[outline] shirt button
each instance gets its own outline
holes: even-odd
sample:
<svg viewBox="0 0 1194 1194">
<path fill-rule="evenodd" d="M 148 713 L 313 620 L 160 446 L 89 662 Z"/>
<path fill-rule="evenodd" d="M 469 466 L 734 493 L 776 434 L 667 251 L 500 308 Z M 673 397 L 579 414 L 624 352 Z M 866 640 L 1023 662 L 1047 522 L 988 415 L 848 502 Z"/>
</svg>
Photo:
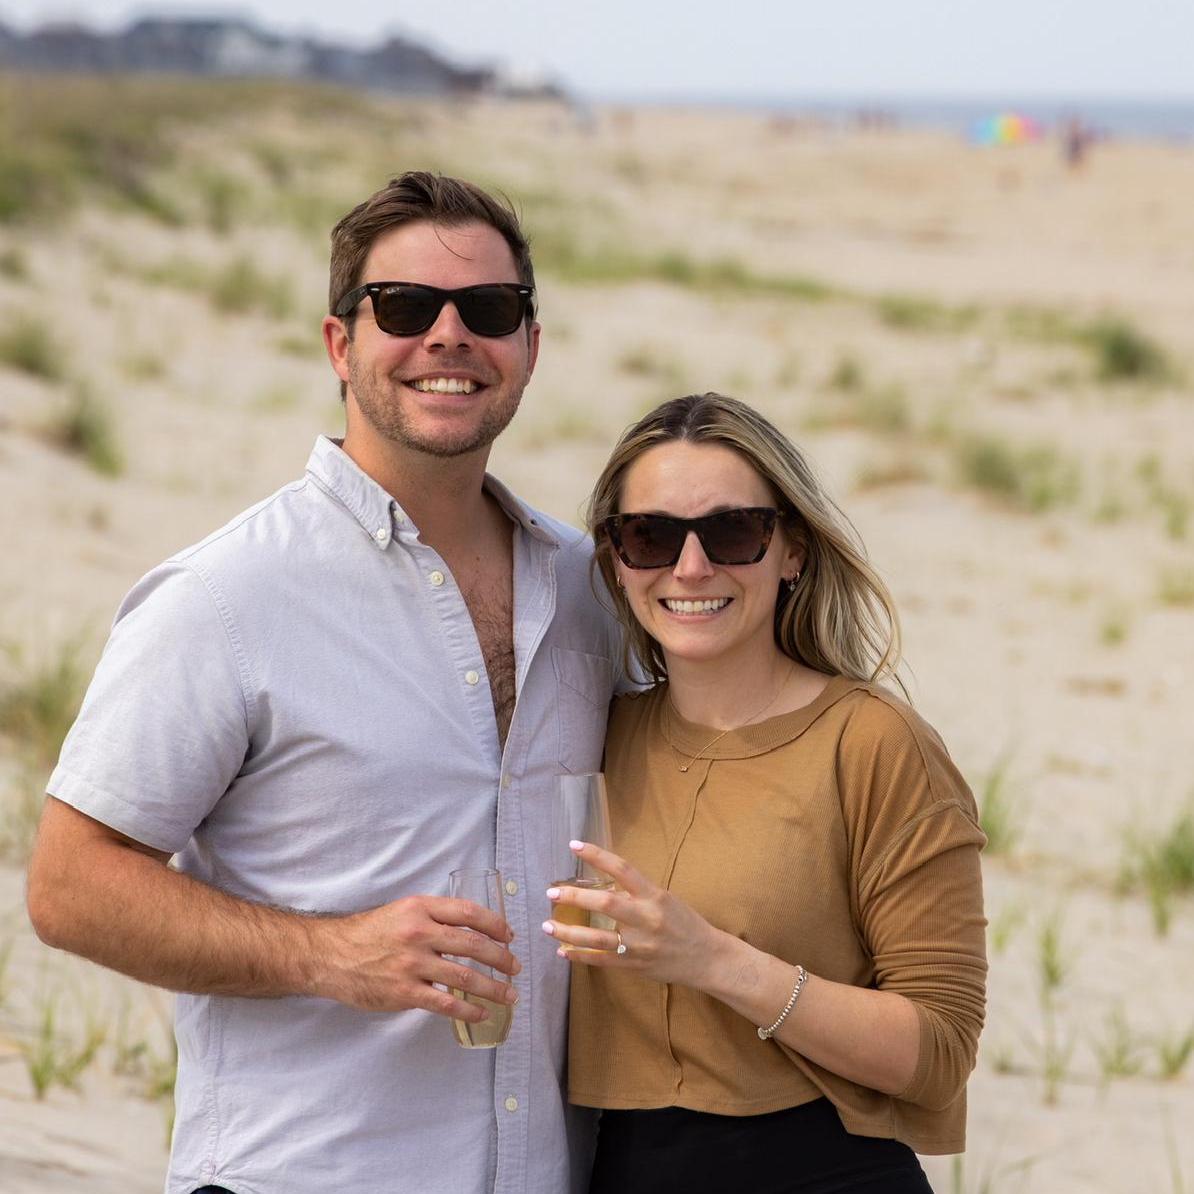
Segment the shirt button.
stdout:
<svg viewBox="0 0 1194 1194">
<path fill-rule="evenodd" d="M 501 782 L 501 788 L 504 790 L 508 790 L 512 783 L 512 781 L 509 775 L 503 775 Z"/>
<path fill-rule="evenodd" d="M 443 573 L 438 570 L 434 570 L 429 575 L 429 582 L 435 587 L 439 587 L 443 585 L 445 578 Z"/>
<path fill-rule="evenodd" d="M 518 890 L 518 883 L 511 879 L 505 882 L 505 890 L 507 894 L 512 896 L 516 894 Z"/>
<path fill-rule="evenodd" d="M 474 686 L 478 684 L 480 678 L 478 673 L 474 670 L 471 670 L 466 673 L 464 678 L 470 686 Z"/>
<path fill-rule="evenodd" d="M 504 1102 L 505 1109 L 510 1113 L 517 1111 L 519 1106 L 517 1098 L 513 1096 L 508 1096 Z"/>
<path fill-rule="evenodd" d="M 385 543 L 389 536 L 389 532 L 387 528 L 383 527 L 379 527 L 375 532 L 375 537 L 377 541 Z"/>
</svg>

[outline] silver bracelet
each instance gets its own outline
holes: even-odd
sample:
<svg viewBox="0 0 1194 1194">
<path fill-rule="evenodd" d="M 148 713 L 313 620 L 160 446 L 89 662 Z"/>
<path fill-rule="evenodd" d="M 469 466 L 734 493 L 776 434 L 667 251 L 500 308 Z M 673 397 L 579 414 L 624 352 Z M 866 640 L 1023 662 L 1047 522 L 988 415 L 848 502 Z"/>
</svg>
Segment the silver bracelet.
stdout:
<svg viewBox="0 0 1194 1194">
<path fill-rule="evenodd" d="M 801 964 L 796 966 L 797 975 L 791 995 L 786 1005 L 774 1023 L 768 1027 L 757 1027 L 757 1034 L 760 1039 L 767 1040 L 778 1030 L 794 1007 L 807 977 L 807 972 Z"/>
</svg>

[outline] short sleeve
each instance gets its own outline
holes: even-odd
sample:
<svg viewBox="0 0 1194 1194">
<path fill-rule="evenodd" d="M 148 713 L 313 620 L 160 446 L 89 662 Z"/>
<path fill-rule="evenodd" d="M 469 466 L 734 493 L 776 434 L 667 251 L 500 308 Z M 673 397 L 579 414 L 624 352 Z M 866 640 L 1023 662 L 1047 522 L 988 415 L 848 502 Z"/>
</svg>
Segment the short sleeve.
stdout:
<svg viewBox="0 0 1194 1194">
<path fill-rule="evenodd" d="M 143 578 L 123 602 L 78 716 L 47 786 L 49 794 L 126 835 L 155 849 L 178 853 L 230 785 L 242 766 L 249 745 L 250 693 L 231 618 L 202 578 L 184 564 L 166 563 Z"/>
</svg>

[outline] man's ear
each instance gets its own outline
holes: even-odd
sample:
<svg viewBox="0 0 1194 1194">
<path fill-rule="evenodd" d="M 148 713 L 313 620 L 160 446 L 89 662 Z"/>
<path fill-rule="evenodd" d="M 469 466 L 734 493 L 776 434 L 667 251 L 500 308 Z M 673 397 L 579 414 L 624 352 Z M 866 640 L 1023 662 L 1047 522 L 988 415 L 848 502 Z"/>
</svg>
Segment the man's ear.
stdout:
<svg viewBox="0 0 1194 1194">
<path fill-rule="evenodd" d="M 328 314 L 322 320 L 322 334 L 326 352 L 333 369 L 342 382 L 347 382 L 349 378 L 348 355 L 351 344 L 351 337 L 346 326 L 340 318 Z"/>
</svg>

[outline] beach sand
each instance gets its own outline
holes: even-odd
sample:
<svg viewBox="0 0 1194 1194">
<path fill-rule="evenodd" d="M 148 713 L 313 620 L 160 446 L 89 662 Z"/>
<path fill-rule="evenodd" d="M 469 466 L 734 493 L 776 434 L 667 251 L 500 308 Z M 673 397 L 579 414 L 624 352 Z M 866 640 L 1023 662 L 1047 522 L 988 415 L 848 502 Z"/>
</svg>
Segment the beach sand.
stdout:
<svg viewBox="0 0 1194 1194">
<path fill-rule="evenodd" d="M 307 164 L 294 182 L 346 206 L 398 169 L 429 164 L 501 184 L 523 207 L 539 248 L 542 360 L 515 422 L 495 447 L 492 469 L 528 500 L 572 522 L 617 433 L 651 404 L 681 393 L 715 388 L 750 400 L 802 443 L 861 532 L 903 613 L 910 691 L 972 784 L 1012 841 L 985 859 L 991 962 L 989 1019 L 970 1093 L 969 1150 L 963 1161 L 926 1161 L 937 1191 L 1174 1192 L 1194 1185 L 1194 1060 L 1180 1065 L 1180 1040 L 1194 1029 L 1194 900 L 1157 896 L 1171 920 L 1161 936 L 1147 893 L 1122 879 L 1134 839 L 1158 841 L 1194 800 L 1188 678 L 1194 670 L 1194 323 L 1194 148 L 1098 144 L 1081 174 L 1067 171 L 1054 144 L 976 150 L 942 134 L 838 132 L 743 114 L 598 110 L 591 125 L 552 105 L 405 108 L 376 101 L 377 125 L 293 120 L 277 112 L 187 133 L 186 153 L 162 185 L 181 187 L 186 163 L 221 164 L 254 197 L 269 194 L 254 146 L 266 141 Z M 21 269 L 0 274 L 0 319 L 11 320 L 64 277 L 82 296 L 66 321 L 53 300 L 38 300 L 66 375 L 58 381 L 7 366 L 0 373 L 0 500 L 10 532 L 0 566 L 1 679 L 11 688 L 69 646 L 89 672 L 120 596 L 146 569 L 300 473 L 316 433 L 340 430 L 336 385 L 315 347 L 326 281 L 324 231 L 245 198 L 230 220 L 170 225 L 94 203 L 52 228 L 0 231 L 0 248 L 19 251 Z M 8 1194 L 161 1189 L 169 1105 L 145 1096 L 168 1062 L 164 997 L 41 947 L 23 917 L 21 848 L 11 840 L 0 870 L 0 975 L 0 1187 Z M 80 381 L 108 412 L 126 466 L 108 477 L 52 442 L 51 428 Z M 59 1052 L 80 1046 L 89 1018 L 108 1032 L 75 1091 L 58 1084 L 36 1100 L 26 1061 L 53 1000 Z M 262 302 L 248 311 L 228 310 L 178 263 L 218 264 L 253 261 Z M 4 757 L 7 839 L 28 831 L 21 805 L 45 778 L 10 738 Z M 1142 380 L 1117 363 L 1108 318 L 1156 342 L 1169 364 Z M 268 302 L 268 279 L 286 277 L 290 303 Z"/>
</svg>

